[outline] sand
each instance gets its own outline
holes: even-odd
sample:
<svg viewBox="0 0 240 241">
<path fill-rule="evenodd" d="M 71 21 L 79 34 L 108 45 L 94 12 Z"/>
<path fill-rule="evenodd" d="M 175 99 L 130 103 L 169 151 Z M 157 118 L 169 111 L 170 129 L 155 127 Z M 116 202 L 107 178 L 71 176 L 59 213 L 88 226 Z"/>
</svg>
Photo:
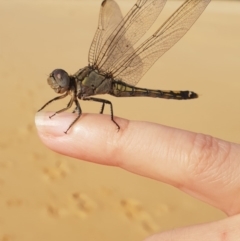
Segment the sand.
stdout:
<svg viewBox="0 0 240 241">
<path fill-rule="evenodd" d="M 117 168 L 96 165 L 62 156 L 47 149 L 38 138 L 34 123 L 34 115 L 41 106 L 56 95 L 46 83 L 47 76 L 54 68 L 65 68 L 70 74 L 87 65 L 88 50 L 96 28 L 100 1 L 8 1 L 0 0 L 0 69 L 1 91 L 0 156 L 0 241 L 46 241 L 113 240 L 138 241 L 153 233 L 183 226 L 217 220 L 226 217 L 222 212 L 183 193 L 167 185 L 128 173 Z M 139 98 L 119 99 L 106 96 L 114 105 L 116 115 L 124 118 L 149 121 L 210 135 L 240 144 L 240 107 L 240 74 L 239 70 L 240 48 L 240 2 L 223 2 L 212 2 L 198 21 L 187 35 L 155 64 L 137 86 L 164 89 L 191 89 L 201 94 L 198 100 L 184 102 Z M 180 3 L 170 2 L 153 28 L 157 27 Z M 84 113 L 99 112 L 99 105 L 92 103 L 81 103 Z M 135 1 L 119 1 L 124 14 Z M 59 106 L 65 105 L 65 101 L 52 105 L 48 110 L 57 110 Z"/>
</svg>

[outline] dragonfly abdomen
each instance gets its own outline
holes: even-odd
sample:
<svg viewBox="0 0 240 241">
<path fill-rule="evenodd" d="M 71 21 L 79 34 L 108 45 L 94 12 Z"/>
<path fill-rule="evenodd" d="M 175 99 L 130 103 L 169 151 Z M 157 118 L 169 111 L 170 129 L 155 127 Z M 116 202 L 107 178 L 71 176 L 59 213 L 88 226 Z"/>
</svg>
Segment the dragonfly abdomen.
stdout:
<svg viewBox="0 0 240 241">
<path fill-rule="evenodd" d="M 170 99 L 182 100 L 187 99 L 191 99 L 198 98 L 198 96 L 195 92 L 189 91 L 181 91 L 161 90 L 154 90 L 142 88 L 137 88 L 139 87 L 132 86 L 120 81 L 114 81 L 112 90 L 110 94 L 115 96 L 118 97 L 145 97 L 159 98 Z"/>
</svg>

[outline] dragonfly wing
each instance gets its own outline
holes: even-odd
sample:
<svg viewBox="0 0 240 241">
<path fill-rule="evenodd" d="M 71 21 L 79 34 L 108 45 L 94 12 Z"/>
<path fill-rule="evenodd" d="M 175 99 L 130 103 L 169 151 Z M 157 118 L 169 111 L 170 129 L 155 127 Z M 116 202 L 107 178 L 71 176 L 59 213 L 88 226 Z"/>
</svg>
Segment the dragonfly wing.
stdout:
<svg viewBox="0 0 240 241">
<path fill-rule="evenodd" d="M 101 7 L 99 17 L 98 26 L 89 51 L 89 64 L 93 66 L 96 64 L 97 58 L 99 55 L 104 44 L 109 37 L 113 31 L 123 19 L 123 17 L 120 9 L 117 3 L 113 0 L 104 0 L 101 5 Z"/>
<path fill-rule="evenodd" d="M 128 53 L 126 57 L 120 62 L 115 67 L 112 72 L 114 77 L 120 79 L 125 82 L 132 85 L 136 85 L 142 77 L 155 62 L 161 56 L 183 37 L 199 17 L 207 6 L 211 0 L 186 0 L 170 17 L 157 31 L 134 51 Z"/>
<path fill-rule="evenodd" d="M 99 22 L 100 22 L 97 35 L 94 39 L 94 43 L 89 55 L 94 57 L 90 64 L 105 72 L 111 72 L 115 65 L 123 60 L 128 52 L 133 52 L 134 50 L 133 46 L 146 32 L 152 25 L 160 13 L 164 6 L 167 0 L 138 0 L 136 3 L 124 18 L 120 22 L 119 24 L 112 25 L 105 21 L 105 26 L 102 26 L 103 19 L 110 19 L 107 15 L 111 12 L 105 11 L 105 8 L 112 7 L 114 12 L 116 12 L 116 2 L 112 0 L 105 0 L 101 10 Z M 114 30 L 110 29 L 111 26 L 116 26 Z M 108 34 L 102 34 L 103 31 L 108 32 Z M 140 57 L 137 61 L 141 61 Z M 97 49 L 96 46 L 100 46 Z"/>
</svg>

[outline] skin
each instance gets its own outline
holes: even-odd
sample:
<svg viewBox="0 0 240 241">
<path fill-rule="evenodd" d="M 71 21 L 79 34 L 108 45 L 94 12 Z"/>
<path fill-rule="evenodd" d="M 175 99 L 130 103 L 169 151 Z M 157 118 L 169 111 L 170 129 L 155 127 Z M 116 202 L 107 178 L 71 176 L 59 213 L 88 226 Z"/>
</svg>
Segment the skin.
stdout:
<svg viewBox="0 0 240 241">
<path fill-rule="evenodd" d="M 216 222 L 182 228 L 157 234 L 144 240 L 147 241 L 156 241 L 160 240 L 169 241 L 193 241 L 203 240 L 210 241 L 236 241 L 240 240 L 240 145 L 224 141 L 210 136 L 177 129 L 157 124 L 145 122 L 131 121 L 124 119 L 114 118 L 121 127 L 118 133 L 107 115 L 84 114 L 78 122 L 72 128 L 67 135 L 63 133 L 76 116 L 66 113 L 62 113 L 51 119 L 48 117 L 54 113 L 41 112 L 37 114 L 35 119 L 38 133 L 43 143 L 49 148 L 58 153 L 79 159 L 101 164 L 115 166 L 119 167 L 131 172 L 172 185 L 189 194 L 220 209 L 228 215 L 226 219 Z M 94 151 L 91 149 L 94 145 Z"/>
</svg>

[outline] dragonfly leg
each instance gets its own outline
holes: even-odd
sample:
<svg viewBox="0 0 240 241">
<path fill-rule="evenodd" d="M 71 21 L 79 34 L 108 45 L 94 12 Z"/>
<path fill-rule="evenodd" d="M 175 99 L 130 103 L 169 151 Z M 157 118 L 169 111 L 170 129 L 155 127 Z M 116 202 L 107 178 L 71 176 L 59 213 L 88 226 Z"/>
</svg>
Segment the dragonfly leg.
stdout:
<svg viewBox="0 0 240 241">
<path fill-rule="evenodd" d="M 120 129 L 120 127 L 116 121 L 114 120 L 113 107 L 111 102 L 107 100 L 98 98 L 88 97 L 90 98 L 84 98 L 83 100 L 93 101 L 102 103 L 102 106 L 100 114 L 101 113 L 102 115 L 105 105 L 106 104 L 110 105 L 110 109 L 111 117 L 112 122 L 117 126 L 118 132 Z"/>
<path fill-rule="evenodd" d="M 42 110 L 48 105 L 54 101 L 59 100 L 66 97 L 68 95 L 67 91 L 65 94 L 60 96 L 56 97 L 49 101 L 38 110 L 38 112 Z"/>
<path fill-rule="evenodd" d="M 100 114 L 103 114 L 105 105 L 105 103 L 103 101 L 102 106 L 100 112 Z"/>
<path fill-rule="evenodd" d="M 78 100 L 74 100 L 74 101 L 76 105 L 76 106 L 73 113 L 77 113 L 78 114 L 74 121 L 70 124 L 68 128 L 64 133 L 67 134 L 67 133 L 71 127 L 75 124 L 80 117 L 82 113 L 82 111 L 79 103 Z"/>
<path fill-rule="evenodd" d="M 66 108 L 64 108 L 54 113 L 53 115 L 49 116 L 49 118 L 51 118 L 55 116 L 55 115 L 65 111 L 69 109 L 72 105 L 74 101 L 74 97 L 72 97 L 69 102 Z"/>
<path fill-rule="evenodd" d="M 73 114 L 77 111 L 77 107 L 76 106 L 72 112 Z"/>
<path fill-rule="evenodd" d="M 80 106 L 77 100 L 75 100 L 76 107 L 74 109 L 72 113 L 75 114 L 73 113 L 77 113 L 80 114 L 78 113 L 82 114 L 82 111 Z M 76 102 L 77 102 L 77 103 L 76 104 Z"/>
</svg>

